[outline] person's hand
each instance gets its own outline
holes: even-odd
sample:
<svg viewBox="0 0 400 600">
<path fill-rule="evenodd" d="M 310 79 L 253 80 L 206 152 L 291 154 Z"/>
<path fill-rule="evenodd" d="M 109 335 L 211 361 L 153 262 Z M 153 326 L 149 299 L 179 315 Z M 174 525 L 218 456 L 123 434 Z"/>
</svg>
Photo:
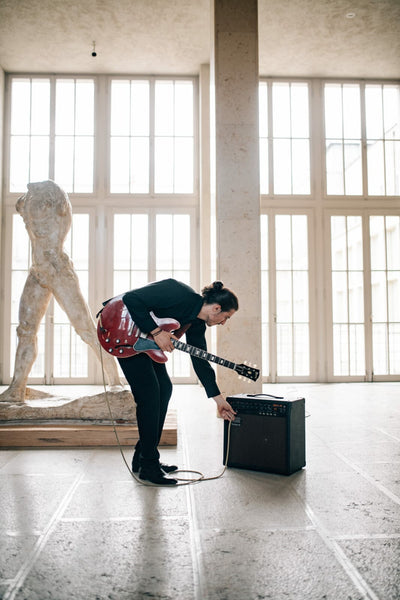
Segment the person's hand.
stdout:
<svg viewBox="0 0 400 600">
<path fill-rule="evenodd" d="M 158 333 L 153 338 L 156 343 L 162 351 L 167 352 L 172 352 L 174 349 L 173 342 L 172 344 L 171 338 L 175 339 L 179 339 L 169 332 L 162 330 Z"/>
<path fill-rule="evenodd" d="M 214 399 L 217 405 L 218 412 L 221 417 L 226 420 L 233 421 L 235 418 L 236 413 L 231 406 L 225 399 L 223 395 L 215 396 Z"/>
</svg>

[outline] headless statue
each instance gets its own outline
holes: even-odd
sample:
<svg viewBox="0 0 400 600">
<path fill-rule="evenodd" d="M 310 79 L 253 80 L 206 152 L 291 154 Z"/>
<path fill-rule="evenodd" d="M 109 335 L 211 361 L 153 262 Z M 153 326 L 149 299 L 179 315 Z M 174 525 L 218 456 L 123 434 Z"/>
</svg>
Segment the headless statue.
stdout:
<svg viewBox="0 0 400 600">
<path fill-rule="evenodd" d="M 66 193 L 52 181 L 28 183 L 28 192 L 17 200 L 16 209 L 22 216 L 31 241 L 32 249 L 32 264 L 21 296 L 19 308 L 19 325 L 17 329 L 18 343 L 16 352 L 14 376 L 8 389 L 0 395 L 0 401 L 9 402 L 24 402 L 27 379 L 37 355 L 37 332 L 50 300 L 53 295 L 82 339 L 93 349 L 97 357 L 103 352 L 102 361 L 112 391 L 123 389 L 121 385 L 115 359 L 99 348 L 95 324 L 89 308 L 81 293 L 78 278 L 71 261 L 63 248 L 64 241 L 72 223 L 72 211 L 70 202 Z"/>
</svg>

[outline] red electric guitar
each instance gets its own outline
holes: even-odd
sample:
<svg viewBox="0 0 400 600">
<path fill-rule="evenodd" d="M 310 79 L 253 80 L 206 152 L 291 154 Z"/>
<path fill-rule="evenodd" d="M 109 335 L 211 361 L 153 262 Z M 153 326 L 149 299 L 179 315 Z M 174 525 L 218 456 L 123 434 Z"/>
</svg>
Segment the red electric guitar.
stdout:
<svg viewBox="0 0 400 600">
<path fill-rule="evenodd" d="M 130 357 L 142 352 L 146 353 L 156 362 L 163 363 L 167 362 L 168 358 L 155 342 L 151 334 L 143 334 L 134 322 L 120 295 L 110 300 L 97 315 L 98 319 L 97 333 L 101 346 L 109 353 L 119 358 Z M 178 340 L 172 339 L 174 347 L 191 355 L 234 370 L 240 375 L 255 381 L 259 378 L 260 370 L 244 364 L 239 365 L 221 358 Z M 150 313 L 158 327 L 177 336 L 182 335 L 185 331 L 179 331 L 181 323 L 171 318 L 159 318 Z"/>
</svg>

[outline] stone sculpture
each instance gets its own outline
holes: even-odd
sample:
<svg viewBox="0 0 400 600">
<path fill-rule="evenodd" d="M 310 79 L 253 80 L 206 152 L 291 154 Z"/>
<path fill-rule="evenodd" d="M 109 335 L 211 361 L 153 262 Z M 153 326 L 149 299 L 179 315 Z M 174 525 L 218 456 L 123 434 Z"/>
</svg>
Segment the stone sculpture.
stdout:
<svg viewBox="0 0 400 600">
<path fill-rule="evenodd" d="M 99 359 L 100 353 L 95 324 L 89 308 L 81 293 L 78 278 L 71 261 L 63 248 L 64 241 L 72 223 L 72 208 L 67 194 L 52 180 L 28 184 L 28 192 L 18 199 L 16 207 L 23 219 L 32 244 L 32 264 L 21 296 L 19 308 L 18 343 L 16 352 L 14 376 L 10 385 L 0 396 L 0 402 L 23 403 L 25 399 L 26 383 L 31 369 L 37 355 L 37 332 L 50 300 L 53 295 L 82 339 L 92 348 Z M 103 351 L 102 362 L 112 391 L 122 390 L 116 363 L 113 357 Z"/>
</svg>

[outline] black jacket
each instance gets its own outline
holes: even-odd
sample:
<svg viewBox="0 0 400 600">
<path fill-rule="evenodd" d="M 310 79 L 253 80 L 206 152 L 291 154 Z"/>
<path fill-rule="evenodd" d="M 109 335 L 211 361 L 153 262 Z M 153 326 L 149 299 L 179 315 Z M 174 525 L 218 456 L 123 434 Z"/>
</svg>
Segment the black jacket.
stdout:
<svg viewBox="0 0 400 600">
<path fill-rule="evenodd" d="M 172 318 L 177 320 L 181 326 L 190 325 L 186 333 L 187 343 L 200 349 L 207 350 L 205 334 L 206 328 L 205 322 L 197 317 L 203 305 L 203 298 L 187 285 L 172 279 L 161 280 L 128 292 L 123 296 L 123 300 L 133 320 L 145 334 L 157 328 L 157 324 L 148 313 L 152 312 L 159 318 Z M 216 381 L 215 371 L 207 361 L 191 356 L 193 367 L 208 396 L 213 397 L 221 394 Z"/>
</svg>

